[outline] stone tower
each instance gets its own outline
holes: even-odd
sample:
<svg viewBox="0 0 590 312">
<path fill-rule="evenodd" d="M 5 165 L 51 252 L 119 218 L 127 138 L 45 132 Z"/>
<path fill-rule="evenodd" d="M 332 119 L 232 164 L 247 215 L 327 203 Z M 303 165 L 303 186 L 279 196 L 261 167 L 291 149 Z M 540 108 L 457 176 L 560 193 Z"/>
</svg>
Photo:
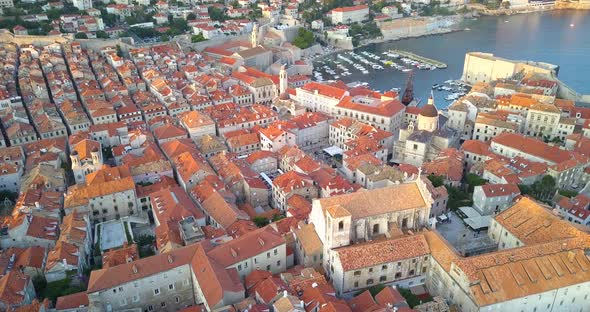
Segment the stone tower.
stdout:
<svg viewBox="0 0 590 312">
<path fill-rule="evenodd" d="M 253 28 L 251 35 L 251 42 L 252 48 L 257 47 L 258 45 L 258 31 L 259 33 L 258 24 L 256 23 L 254 23 Z"/>
<path fill-rule="evenodd" d="M 285 93 L 288 86 L 288 76 L 286 70 L 286 66 L 284 65 L 282 65 L 279 74 L 279 95 L 281 95 Z"/>
<path fill-rule="evenodd" d="M 72 164 L 73 167 L 77 167 L 80 166 L 80 159 L 79 155 L 77 151 L 73 150 L 70 155 L 70 157 Z"/>
<path fill-rule="evenodd" d="M 100 150 L 101 149 L 95 148 L 91 151 L 93 165 L 96 166 L 102 166 L 102 154 Z"/>
</svg>

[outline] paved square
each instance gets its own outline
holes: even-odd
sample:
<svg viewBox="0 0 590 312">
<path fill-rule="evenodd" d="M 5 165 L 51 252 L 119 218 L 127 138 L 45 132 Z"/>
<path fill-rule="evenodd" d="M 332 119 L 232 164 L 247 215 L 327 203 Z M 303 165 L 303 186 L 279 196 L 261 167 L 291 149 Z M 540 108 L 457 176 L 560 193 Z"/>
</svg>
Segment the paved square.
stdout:
<svg viewBox="0 0 590 312">
<path fill-rule="evenodd" d="M 100 242 L 100 246 L 101 250 L 106 250 L 119 247 L 123 245 L 127 240 L 123 223 L 119 220 L 113 220 L 105 223 L 101 223 Z"/>
</svg>

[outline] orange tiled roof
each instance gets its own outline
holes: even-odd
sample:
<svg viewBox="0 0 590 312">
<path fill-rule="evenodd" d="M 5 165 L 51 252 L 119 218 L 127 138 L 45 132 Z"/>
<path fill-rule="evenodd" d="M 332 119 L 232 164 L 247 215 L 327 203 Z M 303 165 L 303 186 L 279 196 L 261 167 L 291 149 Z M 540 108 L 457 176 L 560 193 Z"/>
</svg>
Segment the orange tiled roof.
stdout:
<svg viewBox="0 0 590 312">
<path fill-rule="evenodd" d="M 334 249 L 338 255 L 344 271 L 350 271 L 392 262 L 396 262 L 403 259 L 410 259 L 428 255 L 430 252 L 429 247 L 423 235 L 419 234 L 416 235 L 358 244 L 350 246 Z"/>
<path fill-rule="evenodd" d="M 88 307 L 89 303 L 87 292 L 83 291 L 76 293 L 60 297 L 58 297 L 56 303 L 55 307 L 57 310 L 76 309 L 82 307 Z"/>
<path fill-rule="evenodd" d="M 122 264 L 131 262 L 139 259 L 139 254 L 138 249 L 136 244 L 130 244 L 132 245 L 122 247 L 122 248 L 110 250 L 103 253 L 102 258 L 103 268 L 106 268 Z"/>
<path fill-rule="evenodd" d="M 306 84 L 300 89 L 313 93 L 317 91 L 320 95 L 321 95 L 337 99 L 341 99 L 346 93 L 347 91 L 346 90 L 331 86 L 315 82 L 310 82 Z"/>
<path fill-rule="evenodd" d="M 554 164 L 562 162 L 571 158 L 571 152 L 562 150 L 558 147 L 549 145 L 536 139 L 519 134 L 513 133 L 502 133 L 492 139 L 492 142 L 506 146 L 543 159 L 551 164 Z"/>
</svg>

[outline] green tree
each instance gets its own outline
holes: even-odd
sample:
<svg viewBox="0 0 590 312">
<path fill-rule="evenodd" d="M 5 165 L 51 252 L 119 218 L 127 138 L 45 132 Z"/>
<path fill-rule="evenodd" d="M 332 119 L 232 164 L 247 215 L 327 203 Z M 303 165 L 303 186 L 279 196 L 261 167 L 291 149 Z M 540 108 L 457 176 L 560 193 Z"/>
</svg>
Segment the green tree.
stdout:
<svg viewBox="0 0 590 312">
<path fill-rule="evenodd" d="M 281 214 L 274 214 L 272 218 L 272 222 L 275 222 L 285 218 L 285 216 Z"/>
<path fill-rule="evenodd" d="M 136 10 L 138 11 L 134 11 L 133 15 L 126 17 L 125 16 L 125 20 L 129 25 L 140 24 L 138 23 L 154 22 L 153 18 L 154 12 L 150 12 L 143 10 Z"/>
<path fill-rule="evenodd" d="M 467 183 L 469 187 L 468 191 L 471 193 L 473 192 L 475 186 L 480 186 L 486 184 L 488 181 L 475 174 L 471 173 L 468 173 L 466 176 L 466 183 Z"/>
<path fill-rule="evenodd" d="M 77 39 L 88 39 L 88 37 L 86 33 L 78 32 L 80 33 L 76 33 L 74 37 Z"/>
<path fill-rule="evenodd" d="M 449 197 L 447 205 L 449 209 L 454 210 L 460 207 L 467 206 L 472 206 L 472 195 L 456 187 L 451 187 L 453 186 L 446 185 L 447 192 Z"/>
<path fill-rule="evenodd" d="M 96 34 L 97 38 L 105 39 L 109 38 L 108 34 L 106 32 L 102 31 L 97 31 Z"/>
<path fill-rule="evenodd" d="M 265 226 L 269 224 L 269 220 L 265 217 L 261 216 L 257 216 L 255 217 L 254 217 L 252 221 L 253 221 L 256 226 L 260 228 Z"/>
<path fill-rule="evenodd" d="M 572 198 L 578 195 L 578 192 L 573 190 L 558 190 L 559 194 L 566 197 Z"/>
<path fill-rule="evenodd" d="M 35 291 L 38 296 L 40 296 L 40 294 L 44 293 L 47 286 L 47 281 L 44 275 L 40 274 L 38 275 L 36 275 L 33 279 L 33 284 Z"/>
<path fill-rule="evenodd" d="M 106 9 L 102 9 L 101 12 L 101 17 L 103 20 L 104 24 L 109 26 L 113 26 L 119 21 L 119 17 L 117 15 L 113 14 L 107 13 Z"/>
<path fill-rule="evenodd" d="M 224 10 L 218 8 L 213 6 L 209 6 L 208 8 L 208 12 L 211 19 L 215 21 L 224 21 L 228 18 L 227 17 L 225 14 Z"/>
<path fill-rule="evenodd" d="M 439 175 L 430 174 L 426 177 L 430 180 L 434 187 L 438 187 L 444 185 L 444 179 L 443 177 Z"/>
<path fill-rule="evenodd" d="M 195 20 L 197 18 L 195 13 L 189 13 L 187 16 L 187 20 Z"/>
<path fill-rule="evenodd" d="M 179 35 L 184 33 L 189 29 L 187 21 L 183 19 L 173 19 L 172 23 L 168 26 L 171 28 L 167 31 L 167 35 L 172 36 L 174 36 Z"/>
<path fill-rule="evenodd" d="M 371 295 L 374 297 L 384 289 L 386 287 L 382 284 L 379 284 L 372 286 L 368 289 Z"/>
<path fill-rule="evenodd" d="M 541 180 L 535 182 L 532 187 L 533 189 L 533 193 L 537 199 L 542 200 L 546 200 L 550 198 L 554 194 L 556 187 L 556 183 L 553 177 L 549 175 L 545 175 Z"/>
<path fill-rule="evenodd" d="M 154 29 L 152 28 L 133 27 L 128 31 L 135 33 L 138 37 L 143 38 L 150 38 L 159 37 L 161 34 Z"/>
<path fill-rule="evenodd" d="M 120 45 L 117 44 L 116 47 L 116 52 L 117 56 L 122 57 L 123 57 L 123 52 Z"/>
<path fill-rule="evenodd" d="M 305 49 L 310 47 L 314 42 L 314 38 L 312 32 L 303 28 L 299 28 L 298 33 L 298 34 L 295 38 L 292 43 L 301 49 Z"/>
<path fill-rule="evenodd" d="M 194 43 L 205 41 L 208 40 L 202 35 L 204 34 L 200 33 L 197 35 L 193 35 L 191 38 L 191 42 Z"/>
</svg>

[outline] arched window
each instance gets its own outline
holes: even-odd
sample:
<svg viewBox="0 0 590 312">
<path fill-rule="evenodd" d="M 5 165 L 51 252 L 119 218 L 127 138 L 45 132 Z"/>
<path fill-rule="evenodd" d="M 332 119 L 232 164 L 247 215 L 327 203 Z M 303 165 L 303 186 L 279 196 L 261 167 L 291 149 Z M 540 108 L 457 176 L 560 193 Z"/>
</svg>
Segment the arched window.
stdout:
<svg viewBox="0 0 590 312">
<path fill-rule="evenodd" d="M 373 234 L 378 234 L 379 232 L 379 224 L 374 224 L 373 227 Z"/>
<path fill-rule="evenodd" d="M 340 221 L 338 225 L 339 232 L 340 230 L 341 232 L 344 228 L 344 222 L 342 221 Z"/>
</svg>

